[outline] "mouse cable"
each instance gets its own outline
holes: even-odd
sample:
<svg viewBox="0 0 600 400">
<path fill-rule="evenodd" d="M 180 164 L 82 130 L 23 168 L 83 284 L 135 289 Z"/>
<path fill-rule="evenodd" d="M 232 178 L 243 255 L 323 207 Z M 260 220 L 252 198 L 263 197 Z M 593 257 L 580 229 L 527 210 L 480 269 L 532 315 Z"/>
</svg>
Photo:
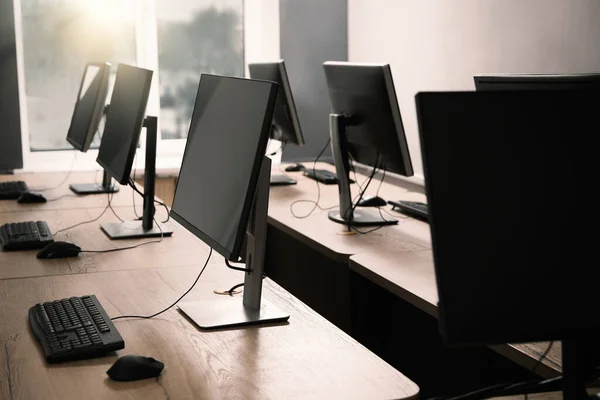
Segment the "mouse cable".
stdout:
<svg viewBox="0 0 600 400">
<path fill-rule="evenodd" d="M 84 197 L 85 195 L 82 196 L 73 194 L 65 194 L 58 197 L 50 199 L 47 199 L 46 202 L 51 202 L 59 200 L 64 198 L 71 197 Z"/>
<path fill-rule="evenodd" d="M 200 272 L 193 283 L 190 288 L 173 303 L 171 305 L 164 309 L 151 315 L 146 316 L 134 315 L 126 315 L 114 317 L 111 318 L 111 322 L 112 321 L 120 319 L 132 318 L 145 319 L 149 319 L 159 315 L 167 311 L 173 307 L 191 291 L 197 283 L 202 275 L 208 264 L 211 258 L 213 250 L 211 246 L 207 259 L 205 263 Z"/>
<path fill-rule="evenodd" d="M 76 161 L 78 152 L 77 151 L 73 151 L 73 157 L 72 159 L 70 168 L 67 173 L 63 180 L 58 184 L 52 187 L 40 188 L 30 190 L 33 192 L 44 192 L 53 190 L 58 188 L 64 185 L 68 180 L 70 176 L 73 171 L 75 162 Z"/>
<path fill-rule="evenodd" d="M 167 219 L 160 222 L 164 223 L 168 222 L 170 219 L 170 214 L 168 206 L 163 202 L 158 200 L 155 197 L 154 202 L 164 207 L 165 210 L 167 214 Z M 129 184 L 131 188 L 141 196 L 144 197 L 144 194 L 138 189 L 135 181 L 131 178 L 129 180 Z M 136 212 L 136 216 L 140 219 L 141 219 L 141 217 L 137 215 L 137 210 Z M 154 212 L 155 213 L 157 209 L 153 206 Z M 134 202 L 134 211 L 135 209 L 135 200 Z"/>
<path fill-rule="evenodd" d="M 323 211 L 337 207 L 338 205 L 327 208 L 321 208 L 319 203 L 321 196 L 320 183 L 316 180 L 315 180 L 317 187 L 317 200 L 315 201 L 306 199 L 302 199 L 293 201 L 290 205 L 290 212 L 295 218 L 302 219 L 308 218 L 314 211 L 318 208 Z M 294 205 L 299 203 L 312 203 L 313 207 L 307 214 L 303 215 L 299 215 L 294 212 Z M 313 163 L 313 174 L 315 174 L 316 168 L 316 164 L 331 142 L 331 138 L 328 138 L 327 142 L 320 152 L 316 158 Z"/>
<path fill-rule="evenodd" d="M 163 239 L 164 235 L 163 234 L 162 228 L 160 226 L 156 221 L 156 219 L 154 219 L 155 224 L 156 224 L 160 231 L 160 238 L 157 240 L 152 240 L 141 243 L 139 243 L 135 245 L 125 247 L 121 247 L 103 250 L 82 250 L 79 252 L 84 253 L 107 253 L 119 251 L 124 250 L 128 250 L 153 243 L 160 243 Z"/>
</svg>

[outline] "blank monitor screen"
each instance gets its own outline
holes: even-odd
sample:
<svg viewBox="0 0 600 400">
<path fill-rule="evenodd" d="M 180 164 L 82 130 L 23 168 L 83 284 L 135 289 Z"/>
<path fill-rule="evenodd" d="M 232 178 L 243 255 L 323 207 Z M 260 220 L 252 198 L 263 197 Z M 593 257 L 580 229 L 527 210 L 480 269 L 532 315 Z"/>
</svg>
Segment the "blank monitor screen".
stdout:
<svg viewBox="0 0 600 400">
<path fill-rule="evenodd" d="M 124 64 L 119 64 L 117 70 L 114 86 L 109 108 L 107 113 L 105 127 L 100 146 L 97 162 L 119 183 L 124 184 L 128 182 L 143 122 L 150 89 L 153 71 Z"/>
<path fill-rule="evenodd" d="M 233 261 L 237 261 L 246 229 L 261 165 L 266 149 L 277 91 L 277 84 L 270 82 L 202 74 L 200 81 L 185 150 L 172 207 L 172 217 L 225 257 Z"/>
<path fill-rule="evenodd" d="M 472 92 L 419 93 L 416 100 L 439 301 L 440 326 L 447 343 L 454 345 L 471 345 L 570 339 L 582 330 L 600 327 L 598 312 L 598 286 L 600 270 L 597 266 L 597 235 L 587 232 L 598 224 L 596 185 L 597 177 L 597 162 L 595 142 L 600 125 L 596 103 L 589 92 L 530 91 Z"/>
<path fill-rule="evenodd" d="M 600 73 L 564 74 L 479 74 L 474 76 L 474 82 L 477 91 L 536 90 L 587 90 L 591 89 L 600 90 Z"/>
<path fill-rule="evenodd" d="M 297 113 L 284 62 L 285 61 L 281 60 L 276 62 L 254 63 L 250 63 L 248 67 L 251 78 L 270 81 L 277 83 L 279 87 L 273 119 L 273 124 L 276 131 L 271 133 L 271 137 L 275 139 L 293 143 L 298 146 L 304 145 L 304 140 Z"/>
</svg>

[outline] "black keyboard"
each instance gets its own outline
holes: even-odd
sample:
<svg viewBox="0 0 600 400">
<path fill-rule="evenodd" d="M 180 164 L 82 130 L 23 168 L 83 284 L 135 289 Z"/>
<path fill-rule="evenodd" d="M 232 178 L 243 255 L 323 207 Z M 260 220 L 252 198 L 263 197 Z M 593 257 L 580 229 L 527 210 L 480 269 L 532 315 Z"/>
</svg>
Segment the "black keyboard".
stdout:
<svg viewBox="0 0 600 400">
<path fill-rule="evenodd" d="M 304 175 L 308 177 L 316 180 L 324 184 L 338 184 L 338 180 L 337 175 L 333 172 L 327 170 L 321 169 L 306 168 L 304 171 Z M 354 183 L 354 180 L 350 179 L 349 180 L 350 183 Z"/>
<path fill-rule="evenodd" d="M 42 346 L 46 359 L 50 363 L 55 363 L 95 357 L 124 348 L 124 342 L 121 336 L 94 294 L 89 296 L 76 297 L 37 304 L 29 309 L 28 317 L 30 325 L 35 336 Z"/>
<path fill-rule="evenodd" d="M 425 221 L 429 222 L 429 217 L 428 206 L 426 203 L 413 201 L 388 201 L 388 204 L 392 205 L 394 209 L 396 209 L 401 212 L 412 217 Z"/>
<path fill-rule="evenodd" d="M 18 198 L 21 194 L 21 193 L 29 191 L 27 185 L 22 181 L 11 181 L 7 182 L 0 182 L 0 200 L 13 200 Z"/>
<path fill-rule="evenodd" d="M 27 221 L 29 222 L 9 223 L 0 226 L 0 243 L 3 250 L 28 250 L 39 249 L 54 241 L 48 225 L 45 221 Z"/>
</svg>

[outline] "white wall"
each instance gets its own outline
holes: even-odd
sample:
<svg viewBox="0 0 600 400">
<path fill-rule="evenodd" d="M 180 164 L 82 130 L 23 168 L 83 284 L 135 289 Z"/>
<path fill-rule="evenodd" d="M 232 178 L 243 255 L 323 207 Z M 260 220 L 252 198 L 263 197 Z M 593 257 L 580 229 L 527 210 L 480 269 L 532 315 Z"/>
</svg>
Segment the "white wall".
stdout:
<svg viewBox="0 0 600 400">
<path fill-rule="evenodd" d="M 244 0 L 244 29 L 245 63 L 260 62 L 274 61 L 280 59 L 279 38 L 279 0 Z M 246 76 L 248 76 L 248 71 L 246 66 Z"/>
<path fill-rule="evenodd" d="M 600 0 L 349 0 L 349 61 L 386 62 L 391 65 L 400 108 L 416 173 L 422 177 L 422 163 L 420 154 L 414 96 L 418 91 L 461 90 L 474 90 L 473 74 L 487 72 L 540 72 L 545 73 L 600 72 Z"/>
</svg>

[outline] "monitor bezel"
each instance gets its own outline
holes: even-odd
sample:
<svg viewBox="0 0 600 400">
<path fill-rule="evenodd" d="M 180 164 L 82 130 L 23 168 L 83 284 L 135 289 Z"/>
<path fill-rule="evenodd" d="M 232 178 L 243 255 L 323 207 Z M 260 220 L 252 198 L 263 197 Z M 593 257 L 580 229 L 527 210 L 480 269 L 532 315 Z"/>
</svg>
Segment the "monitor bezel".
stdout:
<svg viewBox="0 0 600 400">
<path fill-rule="evenodd" d="M 81 79 L 72 116 L 70 125 L 67 133 L 66 140 L 73 148 L 81 152 L 87 152 L 99 127 L 103 115 L 109 84 L 109 79 L 111 64 L 108 62 L 91 62 L 86 64 Z M 88 68 L 93 66 L 99 67 L 102 74 L 101 86 L 96 94 L 92 113 L 92 117 L 87 126 L 87 129 L 83 143 L 80 143 L 70 136 L 73 128 L 73 122 L 80 106 L 80 96 L 82 91 Z"/>
<path fill-rule="evenodd" d="M 237 262 L 243 257 L 241 253 L 254 200 L 263 158 L 266 152 L 269 137 L 271 129 L 272 118 L 279 84 L 271 81 L 210 74 L 201 74 L 196 95 L 191 121 L 193 121 L 197 111 L 195 106 L 197 102 L 200 92 L 200 88 L 203 79 L 222 79 L 244 81 L 250 80 L 265 83 L 271 85 L 265 114 L 261 129 L 259 144 L 254 160 L 251 171 L 249 184 L 244 201 L 239 224 L 238 224 L 233 247 L 229 249 L 209 236 L 198 228 L 177 212 L 175 208 L 171 208 L 170 213 L 171 217 L 189 231 L 223 256 L 230 261 Z M 191 141 L 187 140 L 180 167 L 180 172 Z M 173 201 L 173 207 L 175 206 L 175 199 L 177 194 L 177 190 L 180 180 L 178 179 L 175 189 Z M 188 129 L 188 138 L 191 133 Z M 192 125 L 190 121 L 190 130 Z"/>
<path fill-rule="evenodd" d="M 128 184 L 130 175 L 138 144 L 144 122 L 146 110 L 152 83 L 153 71 L 148 69 L 126 64 L 118 64 L 114 87 L 112 96 L 115 95 L 118 79 L 119 68 L 129 68 L 138 70 L 146 74 L 146 85 L 143 89 L 142 97 L 142 101 L 139 105 L 136 115 L 136 121 L 132 139 L 128 151 L 124 169 L 122 176 L 117 173 L 100 159 L 100 150 L 96 162 L 111 176 L 121 184 L 124 185 Z M 106 118 L 108 122 L 111 110 L 114 109 L 111 96 L 111 105 L 108 110 Z"/>
</svg>

